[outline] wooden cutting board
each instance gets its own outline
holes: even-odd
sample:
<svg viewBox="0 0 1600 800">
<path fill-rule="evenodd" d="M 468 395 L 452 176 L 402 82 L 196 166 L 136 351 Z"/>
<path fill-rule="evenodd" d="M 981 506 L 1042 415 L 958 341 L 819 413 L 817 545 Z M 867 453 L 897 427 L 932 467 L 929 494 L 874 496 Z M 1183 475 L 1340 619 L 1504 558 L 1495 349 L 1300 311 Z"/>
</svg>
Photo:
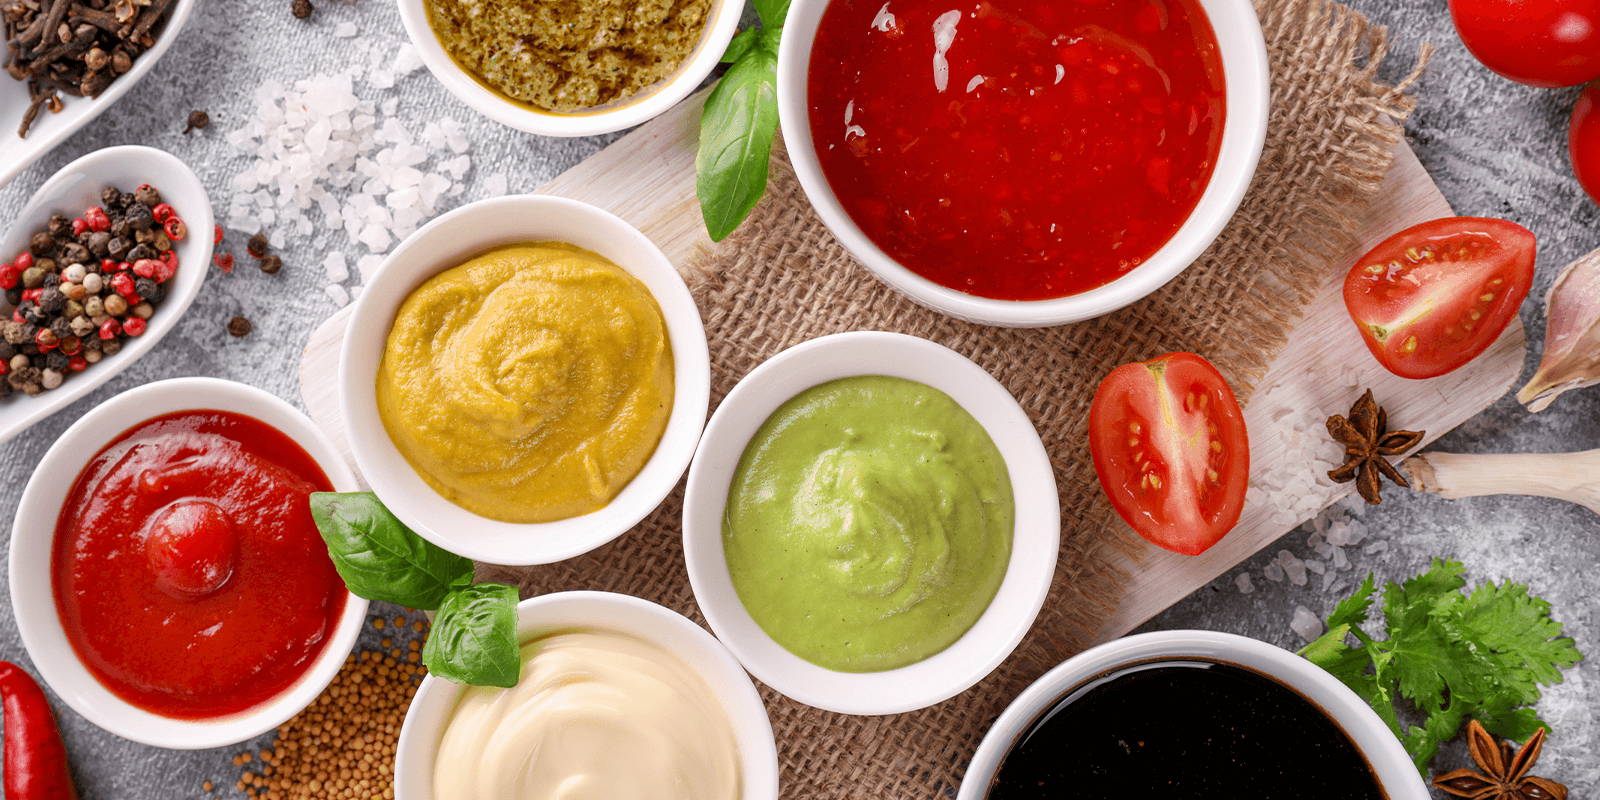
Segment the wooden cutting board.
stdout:
<svg viewBox="0 0 1600 800">
<path fill-rule="evenodd" d="M 1329 253 L 1326 283 L 1296 325 L 1245 409 L 1251 438 L 1253 475 L 1271 474 L 1273 465 L 1295 462 L 1303 469 L 1305 456 L 1274 434 L 1274 426 L 1286 424 L 1284 409 L 1319 409 L 1343 414 L 1352 399 L 1348 379 L 1370 387 L 1399 425 L 1426 430 L 1429 442 L 1475 415 L 1506 394 L 1521 371 L 1526 341 L 1520 322 L 1515 322 L 1485 354 L 1453 374 L 1426 381 L 1410 381 L 1389 374 L 1374 361 L 1346 316 L 1339 291 L 1345 267 L 1385 237 L 1419 222 L 1452 215 L 1452 210 L 1409 147 L 1401 142 L 1387 179 L 1364 218 L 1357 247 L 1350 253 Z M 541 192 L 578 199 L 607 209 L 640 228 L 680 267 L 713 245 L 704 233 L 694 193 L 694 161 L 700 105 L 687 101 L 541 187 Z M 1236 565 L 1304 521 L 1300 515 L 1288 521 L 1271 512 L 1286 499 L 1269 497 L 1248 505 L 1237 529 L 1201 557 L 1186 557 L 1160 551 L 1124 566 L 1131 579 L 1122 585 L 1115 611 L 1101 622 L 1097 641 L 1120 636 Z M 350 458 L 340 413 L 336 379 L 341 341 L 351 310 L 337 312 L 311 335 L 300 368 L 301 395 L 312 417 Z M 1325 506 L 1349 494 L 1348 484 L 1320 499 Z"/>
</svg>

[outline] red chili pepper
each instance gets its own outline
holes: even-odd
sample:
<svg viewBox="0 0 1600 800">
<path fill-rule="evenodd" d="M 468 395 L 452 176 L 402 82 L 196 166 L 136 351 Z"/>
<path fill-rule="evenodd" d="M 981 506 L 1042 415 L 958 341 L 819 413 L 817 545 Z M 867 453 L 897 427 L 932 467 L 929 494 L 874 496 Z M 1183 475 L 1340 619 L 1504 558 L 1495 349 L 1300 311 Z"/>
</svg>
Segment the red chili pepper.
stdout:
<svg viewBox="0 0 1600 800">
<path fill-rule="evenodd" d="M 160 203 L 152 209 L 152 215 L 155 222 L 163 225 L 170 219 L 174 217 L 176 213 L 173 207 L 169 204 L 165 203 Z"/>
<path fill-rule="evenodd" d="M 225 252 L 219 252 L 214 257 L 214 264 L 225 273 L 231 273 L 235 266 L 235 258 L 231 253 Z"/>
<path fill-rule="evenodd" d="M 172 215 L 164 224 L 164 230 L 168 238 L 173 241 L 181 241 L 187 237 L 187 228 L 185 223 L 178 217 Z"/>
<path fill-rule="evenodd" d="M 20 281 L 21 271 L 12 264 L 0 264 L 0 289 L 10 289 L 16 287 Z"/>
<path fill-rule="evenodd" d="M 77 794 L 69 772 L 65 748 L 44 693 L 32 677 L 12 663 L 0 661 L 0 696 L 3 700 L 4 728 L 4 791 L 8 800 L 76 800 Z"/>
<path fill-rule="evenodd" d="M 147 325 L 145 320 L 138 317 L 130 316 L 122 323 L 124 332 L 131 337 L 137 337 L 141 335 L 146 331 Z"/>
<path fill-rule="evenodd" d="M 101 232 L 108 231 L 112 225 L 107 214 L 103 208 L 99 206 L 93 206 L 86 209 L 83 218 L 87 223 L 89 229 L 96 232 Z"/>
<path fill-rule="evenodd" d="M 82 217 L 72 219 L 71 226 L 72 232 L 74 236 L 80 235 L 89 229 L 89 223 Z"/>
<path fill-rule="evenodd" d="M 20 270 L 25 271 L 34 266 L 34 256 L 29 252 L 25 252 L 18 255 L 13 264 Z"/>
</svg>

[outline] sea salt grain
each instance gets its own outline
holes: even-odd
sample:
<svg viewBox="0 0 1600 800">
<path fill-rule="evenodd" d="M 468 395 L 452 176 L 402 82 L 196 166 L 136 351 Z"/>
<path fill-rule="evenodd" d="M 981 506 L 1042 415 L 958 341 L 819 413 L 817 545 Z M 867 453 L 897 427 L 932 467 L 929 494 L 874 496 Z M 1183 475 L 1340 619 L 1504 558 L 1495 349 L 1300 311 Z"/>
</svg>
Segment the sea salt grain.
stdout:
<svg viewBox="0 0 1600 800">
<path fill-rule="evenodd" d="M 1251 594 L 1254 590 L 1254 586 L 1251 578 L 1248 573 L 1241 573 L 1236 576 L 1234 583 L 1237 589 L 1242 594 Z"/>
<path fill-rule="evenodd" d="M 1322 635 L 1324 628 L 1321 619 L 1303 605 L 1296 605 L 1290 625 L 1291 629 L 1303 639 L 1308 641 L 1313 640 Z"/>
<path fill-rule="evenodd" d="M 1283 567 L 1276 561 L 1271 561 L 1263 569 L 1263 576 L 1274 582 L 1282 582 L 1286 576 Z"/>
<path fill-rule="evenodd" d="M 329 253 L 323 262 L 327 280 L 336 283 L 343 283 L 349 276 L 345 255 L 342 251 L 334 250 Z"/>
<path fill-rule="evenodd" d="M 325 291 L 330 298 L 338 305 L 342 307 L 348 304 L 350 300 L 350 296 L 347 290 L 342 286 L 338 284 L 330 284 L 325 287 Z"/>
<path fill-rule="evenodd" d="M 491 174 L 485 181 L 484 190 L 487 197 L 497 197 L 505 194 L 508 187 L 508 180 L 505 174 L 499 173 Z"/>
<path fill-rule="evenodd" d="M 340 38 L 352 38 L 356 36 L 357 30 L 355 24 L 348 22 L 337 24 L 333 31 L 333 36 Z"/>
</svg>

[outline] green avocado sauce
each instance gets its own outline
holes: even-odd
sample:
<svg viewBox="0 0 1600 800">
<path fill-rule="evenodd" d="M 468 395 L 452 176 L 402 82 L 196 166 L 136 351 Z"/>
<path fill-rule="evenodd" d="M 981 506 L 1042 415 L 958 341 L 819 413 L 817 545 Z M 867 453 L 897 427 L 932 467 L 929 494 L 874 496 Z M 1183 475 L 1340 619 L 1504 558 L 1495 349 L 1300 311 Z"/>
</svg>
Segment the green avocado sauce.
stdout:
<svg viewBox="0 0 1600 800">
<path fill-rule="evenodd" d="M 746 609 L 767 634 L 796 655 L 822 667 L 849 672 L 885 671 L 921 661 L 953 644 L 977 621 L 997 593 L 1009 561 L 1014 519 L 1013 491 L 1002 455 L 979 422 L 944 392 L 914 381 L 882 376 L 858 376 L 819 384 L 789 399 L 763 423 L 744 451 L 730 487 L 723 528 L 725 554 L 732 581 Z"/>
</svg>

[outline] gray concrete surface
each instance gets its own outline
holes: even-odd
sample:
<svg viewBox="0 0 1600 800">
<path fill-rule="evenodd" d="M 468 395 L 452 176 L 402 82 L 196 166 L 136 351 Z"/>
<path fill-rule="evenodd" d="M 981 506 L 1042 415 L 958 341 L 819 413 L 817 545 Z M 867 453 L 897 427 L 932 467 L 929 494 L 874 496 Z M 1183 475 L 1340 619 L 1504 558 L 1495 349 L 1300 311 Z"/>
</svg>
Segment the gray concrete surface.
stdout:
<svg viewBox="0 0 1600 800">
<path fill-rule="evenodd" d="M 191 163 L 220 202 L 230 178 L 248 163 L 222 140 L 250 114 L 252 90 L 265 79 L 292 80 L 346 68 L 352 46 L 380 51 L 405 41 L 394 6 L 381 0 L 325 1 L 309 23 L 291 18 L 287 1 L 207 0 L 166 59 L 115 107 L 7 186 L 0 188 L 0 219 L 7 224 L 33 190 L 65 162 L 103 146 L 138 142 L 171 150 Z M 1540 91 L 1503 81 L 1475 63 L 1454 36 L 1443 0 L 1355 0 L 1357 8 L 1393 28 L 1395 54 L 1387 71 L 1403 73 L 1421 42 L 1440 48 L 1417 94 L 1422 102 L 1406 132 L 1458 212 L 1511 218 L 1537 231 L 1543 243 L 1535 296 L 1540 298 L 1561 265 L 1600 245 L 1600 213 L 1571 180 L 1565 148 L 1565 120 L 1576 91 Z M 324 249 L 347 247 L 342 231 L 331 231 L 285 250 L 285 271 L 268 277 L 246 263 L 232 276 L 214 272 L 178 329 L 154 352 L 90 397 L 0 448 L 0 509 L 12 515 L 32 465 L 71 421 L 119 391 L 156 379 L 209 374 L 248 382 L 297 402 L 296 362 L 310 329 L 334 310 L 319 266 Z M 1582 508 L 1527 497 L 1449 501 L 1397 491 L 1359 521 L 1371 541 L 1387 542 L 1385 551 L 1359 554 L 1349 577 L 1368 569 L 1389 580 L 1414 574 L 1434 555 L 1461 558 L 1474 578 L 1532 583 L 1587 652 L 1600 643 L 1594 572 L 1600 568 L 1600 520 Z M 206 779 L 230 786 L 240 772 L 228 762 L 237 749 L 186 753 L 159 751 L 117 739 L 62 708 L 60 714 L 84 798 L 195 798 Z M 1320 583 L 1298 588 L 1264 578 L 1266 563 L 1281 547 L 1306 557 L 1305 535 L 1298 532 L 1148 623 L 1147 630 L 1193 627 L 1239 632 L 1292 648 L 1301 643 L 1288 624 L 1296 604 L 1324 614 L 1338 597 L 1319 591 Z M 610 138 L 558 141 L 523 135 L 482 120 L 421 71 L 402 80 L 392 93 L 414 132 L 428 119 L 445 116 L 465 123 L 472 141 L 473 185 L 457 202 L 475 199 L 489 174 L 506 173 L 511 191 L 531 189 L 605 145 Z M 1570 450 L 1600 446 L 1600 389 L 1567 397 L 1542 415 L 1529 415 L 1509 398 L 1443 439 L 1437 448 L 1480 452 Z M 1600 791 L 1600 728 L 1600 659 L 1581 664 L 1539 707 L 1555 728 L 1538 773 L 1566 782 L 1580 798 Z M 9 612 L 0 614 L 0 657 L 28 664 Z M 1526 365 L 1531 372 L 1543 328 L 1542 302 L 1533 300 L 1522 311 L 1533 342 Z M 211 112 L 211 129 L 182 137 L 182 119 L 196 107 Z M 256 331 L 246 339 L 229 338 L 223 326 L 238 313 L 253 319 Z M 1251 574 L 1256 590 L 1244 595 L 1234 583 L 1240 571 Z M 355 23 L 355 39 L 334 38 L 336 24 Z M 1440 763 L 1455 764 L 1463 757 L 1457 744 Z"/>
</svg>

